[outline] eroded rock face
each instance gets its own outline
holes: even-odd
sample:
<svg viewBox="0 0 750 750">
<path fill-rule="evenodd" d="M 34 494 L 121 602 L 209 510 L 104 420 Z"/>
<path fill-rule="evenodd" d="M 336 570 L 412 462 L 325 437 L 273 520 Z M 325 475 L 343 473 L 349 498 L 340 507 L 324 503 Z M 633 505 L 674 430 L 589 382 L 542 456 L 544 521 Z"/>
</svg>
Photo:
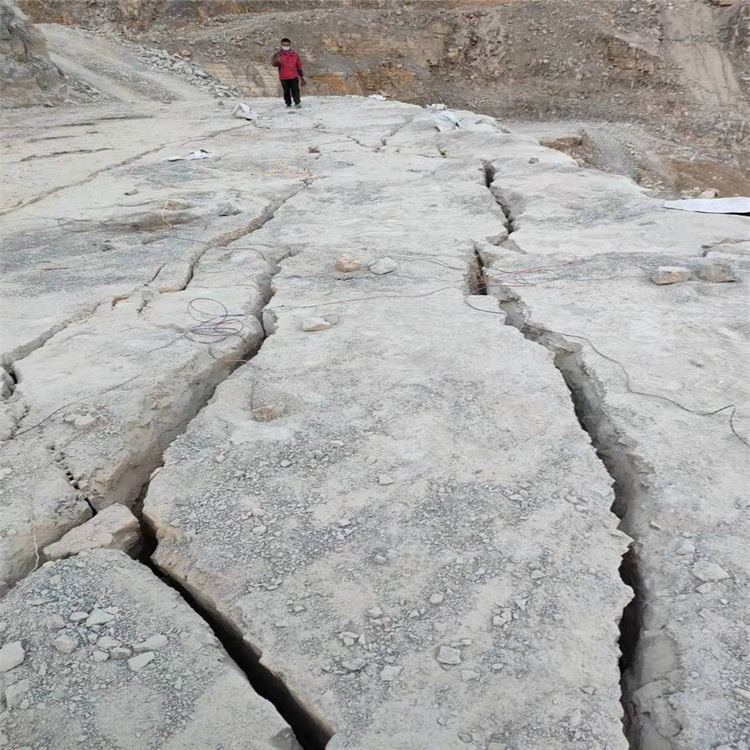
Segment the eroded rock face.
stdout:
<svg viewBox="0 0 750 750">
<path fill-rule="evenodd" d="M 218 747 L 263 749 L 283 747 L 288 731 L 272 707 L 255 693 L 205 624 L 181 599 L 176 592 L 162 584 L 148 569 L 117 551 L 98 550 L 83 553 L 71 559 L 47 564 L 24 580 L 0 603 L 1 643 L 23 642 L 24 658 L 0 674 L 0 685 L 7 701 L 2 737 L 13 746 L 52 745 L 62 748 L 78 747 L 83 740 L 92 745 L 144 748 L 153 744 L 171 749 Z"/>
<path fill-rule="evenodd" d="M 25 106 L 44 103 L 63 82 L 63 78 L 55 66 L 50 62 L 44 38 L 17 6 L 13 0 L 0 0 L 0 95 L 5 106 Z"/>
</svg>

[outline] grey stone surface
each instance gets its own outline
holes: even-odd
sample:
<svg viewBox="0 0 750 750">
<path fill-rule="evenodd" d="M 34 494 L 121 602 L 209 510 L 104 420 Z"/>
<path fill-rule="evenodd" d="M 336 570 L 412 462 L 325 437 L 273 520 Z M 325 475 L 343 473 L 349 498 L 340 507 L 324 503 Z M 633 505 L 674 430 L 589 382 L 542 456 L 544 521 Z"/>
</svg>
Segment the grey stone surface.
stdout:
<svg viewBox="0 0 750 750">
<path fill-rule="evenodd" d="M 0 619 L 10 624 L 1 637 L 5 640 L 23 637 L 27 658 L 13 670 L 0 674 L 0 688 L 5 697 L 2 731 L 9 747 L 53 747 L 65 750 L 82 747 L 140 750 L 155 747 L 177 750 L 215 747 L 260 750 L 285 747 L 277 742 L 287 734 L 284 723 L 269 703 L 259 697 L 219 644 L 204 621 L 171 589 L 164 585 L 150 571 L 118 550 L 91 550 L 65 560 L 48 563 L 24 579 L 0 603 Z M 170 641 L 156 650 L 117 660 L 112 643 L 137 644 L 166 634 Z M 87 621 L 71 622 L 70 613 L 77 611 L 107 611 L 114 616 L 105 623 L 87 625 Z M 67 622 L 61 635 L 52 634 L 41 620 L 60 617 Z M 76 644 L 74 648 L 58 648 L 62 640 Z"/>
<path fill-rule="evenodd" d="M 576 420 L 565 385 L 545 351 L 505 325 L 497 303 L 476 309 L 465 302 L 476 243 L 493 246 L 507 236 L 505 217 L 485 184 L 480 154 L 443 159 L 421 145 L 436 138 L 427 114 L 413 109 L 414 149 L 399 130 L 399 148 L 322 147 L 315 181 L 251 237 L 228 247 L 223 263 L 240 275 L 252 255 L 276 244 L 291 251 L 273 282 L 274 331 L 251 362 L 239 368 L 168 450 L 165 465 L 150 485 L 143 510 L 160 537 L 154 561 L 204 603 L 234 622 L 309 711 L 334 731 L 329 748 L 446 747 L 504 741 L 526 748 L 548 747 L 563 733 L 571 747 L 585 747 L 595 737 L 602 747 L 624 747 L 617 670 L 617 622 L 629 595 L 616 570 L 627 542 L 611 512 L 610 480 Z M 399 266 L 391 274 L 342 277 L 334 268 L 343 248 L 364 259 L 392 258 Z M 314 116 L 329 133 L 354 126 L 351 101 L 319 103 Z M 338 315 L 336 326 L 313 335 L 300 329 L 301 316 Z M 250 409 L 283 403 L 286 409 L 270 423 L 254 420 Z M 460 655 L 460 664 L 439 662 L 439 647 Z M 376 107 L 363 101 L 358 120 Z M 429 600 L 439 590 L 444 598 L 438 606 Z"/>
<path fill-rule="evenodd" d="M 748 218 L 673 213 L 625 178 L 580 169 L 572 159 L 471 113 L 455 112 L 461 128 L 438 134 L 427 111 L 411 105 L 352 98 L 311 99 L 291 117 L 271 99 L 252 102 L 258 120 L 241 124 L 197 93 L 168 105 L 139 97 L 131 104 L 47 113 L 43 132 L 70 138 L 71 151 L 111 147 L 113 151 L 57 157 L 29 139 L 24 116 L 10 115 L 8 159 L 16 162 L 5 215 L 0 443 L 0 597 L 0 647 L 21 642 L 25 659 L 1 675 L 11 744 L 43 748 L 61 725 L 60 746 L 143 747 L 156 736 L 161 747 L 273 746 L 289 737 L 278 717 L 248 689 L 199 619 L 168 587 L 121 553 L 96 549 L 29 573 L 63 535 L 118 502 L 137 510 L 146 484 L 145 518 L 159 537 L 154 562 L 240 633 L 310 714 L 333 733 L 328 750 L 457 748 L 624 748 L 617 626 L 631 595 L 617 568 L 632 536 L 644 624 L 624 684 L 633 741 L 654 750 L 741 746 L 748 736 L 747 572 L 747 337 L 742 324 L 747 284 Z M 685 284 L 655 285 L 649 278 L 665 265 L 691 269 Z M 162 160 L 200 148 L 211 155 L 195 163 Z M 320 331 L 304 331 L 310 318 L 327 323 Z M 223 202 L 241 213 L 217 216 Z M 372 273 L 387 258 L 389 273 Z"/>
</svg>

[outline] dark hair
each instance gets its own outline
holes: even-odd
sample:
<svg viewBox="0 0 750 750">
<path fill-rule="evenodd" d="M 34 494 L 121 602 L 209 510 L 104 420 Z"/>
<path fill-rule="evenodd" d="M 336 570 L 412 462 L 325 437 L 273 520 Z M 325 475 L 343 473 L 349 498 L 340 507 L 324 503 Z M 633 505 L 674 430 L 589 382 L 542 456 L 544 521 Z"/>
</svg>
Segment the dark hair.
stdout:
<svg viewBox="0 0 750 750">
<path fill-rule="evenodd" d="M 288 38 L 282 38 L 281 41 L 282 45 L 285 42 L 291 43 L 291 40 Z"/>
</svg>

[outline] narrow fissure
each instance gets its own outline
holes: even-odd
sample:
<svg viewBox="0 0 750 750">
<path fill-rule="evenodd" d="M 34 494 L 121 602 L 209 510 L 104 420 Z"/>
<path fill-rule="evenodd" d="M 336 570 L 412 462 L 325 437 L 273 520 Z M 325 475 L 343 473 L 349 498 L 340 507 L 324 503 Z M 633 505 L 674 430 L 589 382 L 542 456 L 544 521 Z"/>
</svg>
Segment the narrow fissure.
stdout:
<svg viewBox="0 0 750 750">
<path fill-rule="evenodd" d="M 483 161 L 483 173 L 485 186 L 490 192 L 495 201 L 501 209 L 505 218 L 505 225 L 509 235 L 516 231 L 515 219 L 511 208 L 502 198 L 498 191 L 493 184 L 497 175 L 497 169 L 493 163 L 489 161 Z"/>
<path fill-rule="evenodd" d="M 570 394 L 576 416 L 582 429 L 588 434 L 597 454 L 613 481 L 614 500 L 611 510 L 620 520 L 618 528 L 634 539 L 623 557 L 619 570 L 623 582 L 633 590 L 633 597 L 624 609 L 619 622 L 620 636 L 618 642 L 621 654 L 619 661 L 621 698 L 623 709 L 623 731 L 632 750 L 641 750 L 634 703 L 632 699 L 633 687 L 633 673 L 642 627 L 644 594 L 638 554 L 639 548 L 633 515 L 645 493 L 641 475 L 635 461 L 625 450 L 616 429 L 607 415 L 603 404 L 600 386 L 588 372 L 581 359 L 579 346 L 529 323 L 524 305 L 518 296 L 506 287 L 500 286 L 496 289 L 500 306 L 506 314 L 506 324 L 515 327 L 526 339 L 543 346 L 554 355 L 554 364 L 562 376 Z"/>
<path fill-rule="evenodd" d="M 139 517 L 145 541 L 140 562 L 149 568 L 160 580 L 178 593 L 185 603 L 206 622 L 229 656 L 245 676 L 253 690 L 260 696 L 271 703 L 291 729 L 302 750 L 323 750 L 334 733 L 327 725 L 312 714 L 288 688 L 283 680 L 261 663 L 259 654 L 245 639 L 233 623 L 214 608 L 202 603 L 198 597 L 154 563 L 152 557 L 157 545 L 157 540 L 154 531 L 139 512 Z M 148 488 L 148 483 L 142 491 L 140 506 Z"/>
<path fill-rule="evenodd" d="M 315 716 L 288 688 L 283 680 L 261 663 L 259 654 L 231 621 L 214 607 L 201 601 L 200 592 L 192 592 L 153 562 L 152 556 L 157 546 L 156 534 L 143 515 L 143 504 L 151 481 L 162 467 L 167 445 L 162 449 L 158 465 L 151 469 L 136 498 L 129 504 L 140 525 L 141 541 L 138 547 L 138 560 L 156 574 L 161 581 L 173 588 L 192 609 L 207 623 L 230 657 L 246 677 L 254 691 L 272 704 L 291 729 L 303 750 L 324 750 L 333 733 L 332 729 L 323 721 Z M 172 433 L 170 443 L 186 430 L 190 423 L 211 399 L 216 390 L 234 371 L 254 357 L 270 334 L 263 323 L 263 314 L 273 296 L 270 280 L 281 269 L 275 261 L 263 285 L 264 289 L 263 306 L 257 316 L 265 335 L 256 346 L 249 346 L 230 367 L 224 376 L 205 391 L 197 406 Z M 289 199 L 312 183 L 307 180 L 299 187 L 268 206 L 261 215 L 247 226 L 221 236 L 210 243 L 210 247 L 224 247 L 264 226 Z M 97 508 L 80 488 L 78 479 L 61 463 L 66 479 L 91 508 L 92 518 L 98 514 Z M 201 259 L 196 258 L 190 276 Z"/>
<path fill-rule="evenodd" d="M 475 245 L 473 252 L 473 258 L 469 261 L 467 284 L 470 294 L 486 296 L 488 293 L 488 280 L 484 261 L 481 255 L 479 248 Z"/>
</svg>

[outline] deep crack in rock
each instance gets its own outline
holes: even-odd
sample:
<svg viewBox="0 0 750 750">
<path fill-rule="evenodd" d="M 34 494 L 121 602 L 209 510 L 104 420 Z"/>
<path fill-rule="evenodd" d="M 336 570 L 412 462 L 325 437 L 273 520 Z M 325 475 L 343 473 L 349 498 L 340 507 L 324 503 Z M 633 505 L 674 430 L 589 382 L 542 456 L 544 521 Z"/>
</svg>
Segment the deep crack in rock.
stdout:
<svg viewBox="0 0 750 750">
<path fill-rule="evenodd" d="M 643 484 L 644 470 L 628 452 L 604 405 L 601 386 L 587 369 L 581 357 L 581 347 L 529 321 L 527 311 L 520 297 L 508 287 L 499 284 L 494 290 L 505 313 L 505 324 L 517 328 L 526 339 L 543 346 L 554 355 L 553 362 L 568 387 L 575 412 L 582 429 L 588 434 L 599 458 L 612 478 L 615 499 L 611 510 L 620 520 L 619 529 L 634 539 L 623 558 L 619 571 L 623 582 L 634 590 L 633 598 L 624 609 L 619 625 L 620 633 L 619 643 L 621 654 L 619 665 L 621 676 L 621 701 L 624 713 L 623 730 L 633 750 L 650 750 L 641 746 L 637 736 L 635 708 L 632 699 L 632 674 L 640 639 L 644 601 L 638 554 L 638 537 L 633 518 L 644 502 L 645 490 Z"/>
</svg>

